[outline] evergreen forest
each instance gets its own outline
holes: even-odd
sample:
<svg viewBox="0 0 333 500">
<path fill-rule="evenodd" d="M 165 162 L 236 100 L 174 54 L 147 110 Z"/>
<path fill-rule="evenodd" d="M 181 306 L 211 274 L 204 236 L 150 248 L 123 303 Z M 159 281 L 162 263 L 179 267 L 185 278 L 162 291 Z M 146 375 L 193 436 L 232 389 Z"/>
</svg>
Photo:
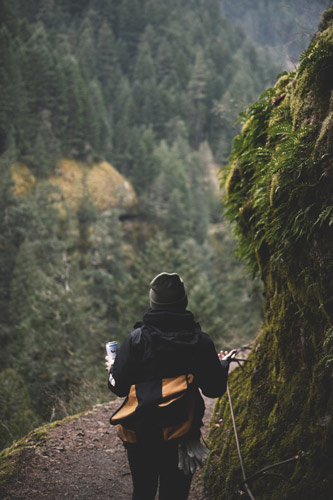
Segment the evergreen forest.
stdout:
<svg viewBox="0 0 333 500">
<path fill-rule="evenodd" d="M 147 308 L 150 279 L 163 270 L 181 273 L 189 292 L 189 308 L 218 347 L 237 347 L 253 340 L 263 318 L 263 290 L 260 281 L 235 256 L 236 245 L 229 222 L 224 219 L 217 171 L 227 166 L 234 136 L 240 132 L 237 115 L 255 101 L 286 67 L 285 60 L 274 56 L 264 40 L 245 30 L 227 1 L 213 0 L 0 0 L 0 413 L 0 445 L 2 449 L 43 422 L 51 422 L 109 399 L 104 368 L 105 342 L 115 339 L 121 341 Z M 324 2 L 317 0 L 312 15 L 302 22 L 313 35 Z M 287 16 L 285 10 L 277 30 L 286 37 L 294 11 Z M 248 9 L 254 14 L 263 6 L 259 0 Z"/>
</svg>

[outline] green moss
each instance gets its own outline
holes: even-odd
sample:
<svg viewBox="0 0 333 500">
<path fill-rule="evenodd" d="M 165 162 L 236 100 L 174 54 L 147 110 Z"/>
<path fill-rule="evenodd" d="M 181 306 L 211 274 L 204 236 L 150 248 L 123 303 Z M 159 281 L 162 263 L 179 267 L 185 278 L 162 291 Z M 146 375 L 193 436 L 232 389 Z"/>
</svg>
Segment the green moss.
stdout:
<svg viewBox="0 0 333 500">
<path fill-rule="evenodd" d="M 332 6 L 331 8 L 324 12 L 322 18 L 321 22 L 319 26 L 319 32 L 321 32 L 333 26 L 333 10 Z"/>
<path fill-rule="evenodd" d="M 333 302 L 332 291 L 333 259 L 332 239 L 333 215 L 331 186 L 333 179 L 331 164 L 332 141 L 333 33 L 331 11 L 326 17 L 325 25 L 303 56 L 297 72 L 284 76 L 242 115 L 245 125 L 241 135 L 235 139 L 230 164 L 224 173 L 224 180 L 228 185 L 225 207 L 227 216 L 234 222 L 239 244 L 238 254 L 246 260 L 253 270 L 260 273 L 265 287 L 265 312 L 263 326 L 244 370 L 236 369 L 230 377 L 230 385 L 240 442 L 247 475 L 251 475 L 261 468 L 294 456 L 302 449 L 305 453 L 304 458 L 282 466 L 273 471 L 283 473 L 290 481 L 284 482 L 267 476 L 256 480 L 251 486 L 257 500 L 329 499 L 333 484 L 332 444 L 333 440 L 332 422 L 333 404 L 331 391 Z M 232 500 L 238 498 L 242 480 L 228 401 L 225 395 L 215 407 L 210 434 L 212 452 L 204 473 L 205 483 L 210 498 Z"/>
<path fill-rule="evenodd" d="M 322 148 L 327 151 L 331 152 L 333 139 L 333 113 L 332 106 L 330 106 L 331 110 L 324 120 L 321 127 L 320 132 L 317 139 L 315 148 L 315 152 Z"/>
<path fill-rule="evenodd" d="M 298 70 L 296 81 L 297 81 L 296 88 L 291 101 L 291 108 L 293 120 L 293 124 L 295 127 L 305 123 L 321 123 L 324 119 L 326 115 L 331 94 L 331 83 L 333 76 L 333 39 L 332 28 L 329 22 L 325 22 L 322 26 L 322 31 L 318 32 L 313 41 L 303 55 L 301 59 L 301 63 Z M 328 20 L 332 16 L 333 8 L 331 8 L 326 15 Z"/>
<path fill-rule="evenodd" d="M 234 163 L 231 168 L 228 176 L 225 183 L 226 195 L 229 196 L 233 191 L 233 187 L 237 185 L 240 182 L 241 178 L 241 171 L 238 166 L 236 161 Z"/>
<path fill-rule="evenodd" d="M 77 414 L 42 426 L 32 431 L 26 436 L 15 442 L 8 448 L 5 449 L 0 452 L 0 484 L 6 483 L 11 476 L 16 470 L 21 457 L 24 452 L 29 449 L 34 449 L 39 446 L 49 438 L 49 431 L 54 428 L 69 420 L 80 418 L 81 414 Z"/>
</svg>

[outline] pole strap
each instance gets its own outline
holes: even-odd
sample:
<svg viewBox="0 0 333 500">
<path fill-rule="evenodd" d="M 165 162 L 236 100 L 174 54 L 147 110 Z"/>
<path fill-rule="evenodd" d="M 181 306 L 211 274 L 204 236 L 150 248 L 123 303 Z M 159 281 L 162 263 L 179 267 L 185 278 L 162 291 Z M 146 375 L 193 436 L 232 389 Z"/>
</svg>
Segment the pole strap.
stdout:
<svg viewBox="0 0 333 500">
<path fill-rule="evenodd" d="M 247 493 L 251 500 L 255 500 L 255 498 L 252 493 L 247 483 L 247 479 L 246 477 L 243 459 L 241 453 L 238 436 L 233 409 L 230 391 L 228 382 L 227 385 L 227 390 L 229 402 L 231 413 L 234 431 L 239 458 L 242 472 L 243 479 L 243 483 L 247 492 Z"/>
</svg>

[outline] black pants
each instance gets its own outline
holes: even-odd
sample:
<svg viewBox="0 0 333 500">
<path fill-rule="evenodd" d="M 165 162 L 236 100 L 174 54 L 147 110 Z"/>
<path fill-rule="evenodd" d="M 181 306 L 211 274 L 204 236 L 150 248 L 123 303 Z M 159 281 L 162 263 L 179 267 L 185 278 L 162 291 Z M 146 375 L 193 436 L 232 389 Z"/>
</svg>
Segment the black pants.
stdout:
<svg viewBox="0 0 333 500">
<path fill-rule="evenodd" d="M 178 469 L 178 446 L 177 442 L 165 442 L 159 439 L 148 442 L 147 441 L 134 444 L 126 444 L 129 464 L 131 470 L 133 485 L 133 493 L 132 500 L 154 500 L 159 483 L 159 500 L 186 500 L 188 497 L 192 476 L 191 474 L 186 475 Z"/>
</svg>

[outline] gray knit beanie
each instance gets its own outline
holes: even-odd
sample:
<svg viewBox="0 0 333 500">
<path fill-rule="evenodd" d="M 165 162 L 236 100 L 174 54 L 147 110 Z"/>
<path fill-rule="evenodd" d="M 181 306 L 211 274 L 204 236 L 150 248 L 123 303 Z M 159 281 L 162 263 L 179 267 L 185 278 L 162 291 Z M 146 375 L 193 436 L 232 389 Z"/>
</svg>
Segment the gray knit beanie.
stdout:
<svg viewBox="0 0 333 500">
<path fill-rule="evenodd" d="M 155 277 L 150 284 L 150 305 L 152 309 L 177 310 L 185 310 L 188 304 L 187 293 L 182 278 L 176 273 L 170 273 L 162 272 Z"/>
</svg>

